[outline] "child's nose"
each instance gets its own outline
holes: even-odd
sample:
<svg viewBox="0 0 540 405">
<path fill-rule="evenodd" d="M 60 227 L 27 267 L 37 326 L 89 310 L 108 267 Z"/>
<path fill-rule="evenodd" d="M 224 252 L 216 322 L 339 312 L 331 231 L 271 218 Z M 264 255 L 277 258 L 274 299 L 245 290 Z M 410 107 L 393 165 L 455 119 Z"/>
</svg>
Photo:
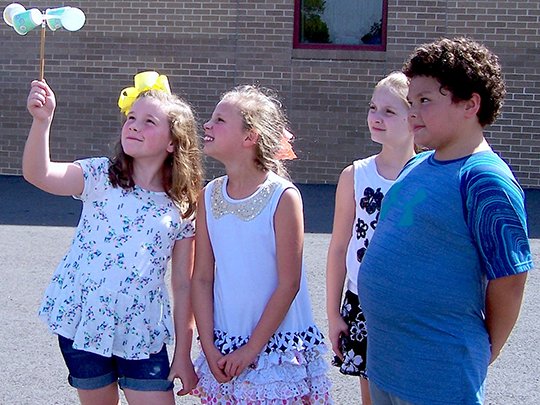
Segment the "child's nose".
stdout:
<svg viewBox="0 0 540 405">
<path fill-rule="evenodd" d="M 371 118 L 372 122 L 377 123 L 381 123 L 382 121 L 381 115 L 380 114 L 375 112 L 371 114 Z"/>
<path fill-rule="evenodd" d="M 210 121 L 207 122 L 203 124 L 203 129 L 207 130 L 210 129 Z"/>
</svg>

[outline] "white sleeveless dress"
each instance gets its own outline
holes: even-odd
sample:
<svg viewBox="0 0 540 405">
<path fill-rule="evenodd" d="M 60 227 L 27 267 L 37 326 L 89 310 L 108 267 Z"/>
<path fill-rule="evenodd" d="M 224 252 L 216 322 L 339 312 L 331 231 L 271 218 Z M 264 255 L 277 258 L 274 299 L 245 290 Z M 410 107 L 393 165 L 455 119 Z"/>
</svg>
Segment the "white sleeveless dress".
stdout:
<svg viewBox="0 0 540 405">
<path fill-rule="evenodd" d="M 241 200 L 231 199 L 226 193 L 227 176 L 220 177 L 209 184 L 205 191 L 206 221 L 215 259 L 214 300 L 214 327 L 215 345 L 225 355 L 247 343 L 277 285 L 276 248 L 274 229 L 274 215 L 282 193 L 289 188 L 297 189 L 293 184 L 270 171 L 267 179 L 253 195 Z M 195 362 L 200 381 L 193 393 L 201 398 L 202 403 L 237 404 L 322 404 L 330 403 L 330 382 L 326 375 L 327 365 L 323 358 L 326 349 L 322 335 L 313 320 L 307 285 L 303 270 L 300 289 L 282 323 L 259 355 L 253 368 L 248 368 L 239 376 L 224 384 L 219 384 L 211 373 L 203 353 Z"/>
</svg>

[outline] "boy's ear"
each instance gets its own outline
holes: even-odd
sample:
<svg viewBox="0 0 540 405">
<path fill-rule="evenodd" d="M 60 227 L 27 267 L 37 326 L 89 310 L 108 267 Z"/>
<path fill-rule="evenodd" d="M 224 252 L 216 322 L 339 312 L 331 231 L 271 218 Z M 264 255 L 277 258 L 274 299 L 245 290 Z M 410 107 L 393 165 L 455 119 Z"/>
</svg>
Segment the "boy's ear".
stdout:
<svg viewBox="0 0 540 405">
<path fill-rule="evenodd" d="M 470 99 L 464 101 L 464 106 L 465 106 L 464 110 L 466 119 L 467 118 L 471 118 L 477 116 L 479 109 L 480 111 L 481 101 L 481 96 L 477 93 L 472 93 L 472 95 Z"/>
</svg>

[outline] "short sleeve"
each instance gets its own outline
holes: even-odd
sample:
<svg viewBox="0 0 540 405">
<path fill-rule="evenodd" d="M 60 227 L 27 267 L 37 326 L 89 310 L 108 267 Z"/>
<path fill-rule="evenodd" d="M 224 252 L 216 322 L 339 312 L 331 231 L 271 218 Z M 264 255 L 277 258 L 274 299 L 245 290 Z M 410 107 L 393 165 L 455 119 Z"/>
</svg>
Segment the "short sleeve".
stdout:
<svg viewBox="0 0 540 405">
<path fill-rule="evenodd" d="M 464 204 L 465 218 L 480 257 L 486 276 L 490 280 L 527 271 L 533 267 L 532 258 L 527 232 L 526 214 L 523 191 L 504 162 L 486 159 L 464 168 L 461 179 L 461 190 Z"/>
<path fill-rule="evenodd" d="M 195 218 L 193 214 L 191 217 L 185 219 L 181 219 L 180 230 L 176 239 L 177 240 L 193 237 L 195 236 Z"/>
<path fill-rule="evenodd" d="M 74 163 L 79 165 L 82 168 L 84 181 L 84 185 L 83 192 L 78 196 L 73 196 L 73 197 L 82 201 L 86 201 L 89 197 L 99 191 L 105 184 L 109 184 L 108 173 L 110 162 L 108 158 L 102 157 L 97 158 L 93 158 L 77 160 Z"/>
</svg>

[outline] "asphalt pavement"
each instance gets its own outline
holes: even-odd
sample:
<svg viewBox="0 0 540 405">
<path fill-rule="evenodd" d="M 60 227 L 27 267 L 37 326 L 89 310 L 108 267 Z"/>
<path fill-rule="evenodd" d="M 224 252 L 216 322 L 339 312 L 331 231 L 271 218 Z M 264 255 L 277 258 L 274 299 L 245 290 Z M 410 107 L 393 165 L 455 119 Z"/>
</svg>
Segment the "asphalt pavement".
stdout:
<svg viewBox="0 0 540 405">
<path fill-rule="evenodd" d="M 80 202 L 68 197 L 53 196 L 36 189 L 17 176 L 0 176 L 0 392 L 0 405 L 78 404 L 76 393 L 67 383 L 66 371 L 55 339 L 37 317 L 37 309 L 45 289 L 56 266 L 69 247 L 80 212 Z M 533 405 L 540 404 L 540 327 L 540 277 L 535 269 L 529 275 L 520 318 L 505 348 L 498 359 L 489 369 L 487 387 L 486 404 L 518 404 Z M 316 321 L 322 330 L 326 330 L 324 279 L 326 256 L 331 230 L 335 187 L 330 185 L 299 185 L 304 201 L 306 224 L 305 255 L 308 279 Z M 357 378 L 341 376 L 335 369 L 330 369 L 330 376 L 333 382 L 333 393 L 336 405 L 361 404 Z M 529 230 L 535 263 L 540 263 L 540 190 L 526 190 Z M 177 398 L 177 404 L 199 404 L 197 400 L 191 397 Z M 193 355 L 199 350 L 194 344 Z"/>
</svg>

